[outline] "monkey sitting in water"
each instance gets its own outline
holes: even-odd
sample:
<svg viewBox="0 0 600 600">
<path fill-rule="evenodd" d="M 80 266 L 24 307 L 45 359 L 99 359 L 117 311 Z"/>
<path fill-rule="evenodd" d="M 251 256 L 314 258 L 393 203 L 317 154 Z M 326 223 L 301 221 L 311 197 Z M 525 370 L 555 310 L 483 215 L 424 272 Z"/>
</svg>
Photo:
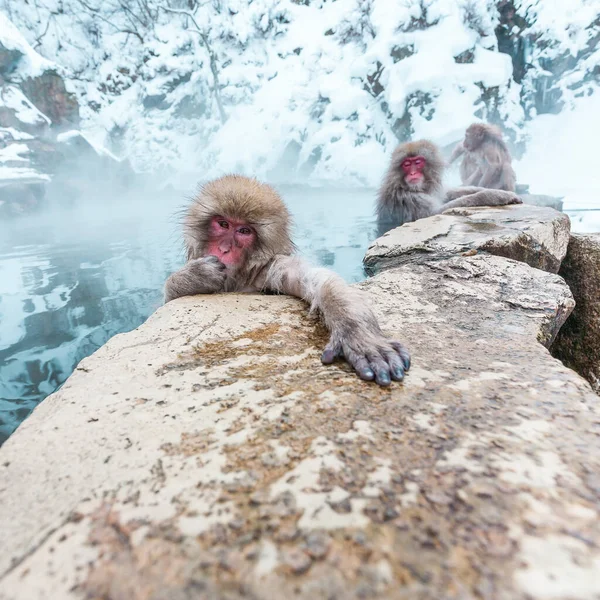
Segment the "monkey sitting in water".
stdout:
<svg viewBox="0 0 600 600">
<path fill-rule="evenodd" d="M 516 188 L 516 176 L 511 164 L 512 158 L 499 128 L 489 124 L 475 123 L 467 127 L 464 140 L 456 146 L 450 158 L 450 165 L 461 156 L 464 156 L 460 166 L 461 181 L 464 185 L 503 190 L 514 192 Z"/>
<path fill-rule="evenodd" d="M 270 291 L 297 296 L 310 304 L 311 310 L 318 310 L 330 333 L 330 339 L 321 357 L 323 364 L 331 364 L 338 357 L 343 357 L 353 367 L 360 378 L 384 386 L 389 385 L 392 380 L 401 381 L 410 366 L 410 355 L 403 345 L 384 336 L 374 314 L 359 291 L 349 286 L 338 276 L 327 269 L 311 267 L 294 255 L 294 247 L 289 234 L 290 218 L 286 206 L 273 188 L 252 178 L 238 175 L 228 175 L 205 184 L 185 214 L 184 239 L 187 251 L 187 264 L 169 277 L 165 285 L 165 303 L 182 296 L 226 292 L 247 292 Z"/>
<path fill-rule="evenodd" d="M 389 167 L 378 195 L 377 206 L 377 217 L 378 235 L 382 235 L 386 232 L 405 223 L 437 214 L 449 209 L 458 207 L 495 206 L 523 203 L 515 193 L 509 191 L 485 189 L 481 187 L 463 187 L 446 190 L 443 186 L 443 176 L 445 164 L 438 147 L 430 141 L 421 140 L 402 144 L 394 150 Z"/>
</svg>

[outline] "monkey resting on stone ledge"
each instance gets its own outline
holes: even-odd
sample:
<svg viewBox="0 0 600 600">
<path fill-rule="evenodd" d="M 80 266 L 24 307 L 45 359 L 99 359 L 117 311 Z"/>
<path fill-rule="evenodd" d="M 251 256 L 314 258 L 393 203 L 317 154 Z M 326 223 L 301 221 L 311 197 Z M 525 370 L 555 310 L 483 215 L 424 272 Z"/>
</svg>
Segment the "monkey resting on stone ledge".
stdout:
<svg viewBox="0 0 600 600">
<path fill-rule="evenodd" d="M 319 312 L 330 333 L 330 339 L 321 357 L 323 364 L 331 364 L 338 357 L 343 357 L 353 367 L 360 378 L 384 386 L 389 385 L 392 380 L 401 381 L 410 366 L 410 355 L 403 345 L 384 336 L 374 314 L 359 291 L 349 286 L 338 276 L 327 269 L 310 267 L 301 259 L 293 255 L 295 249 L 289 234 L 290 218 L 286 206 L 273 188 L 252 178 L 238 175 L 228 175 L 205 184 L 185 214 L 184 239 L 187 252 L 187 264 L 169 277 L 165 285 L 165 303 L 182 296 L 226 292 L 247 292 L 270 291 L 297 296 L 310 304 L 311 309 Z"/>
<path fill-rule="evenodd" d="M 461 181 L 463 185 L 503 190 L 516 192 L 516 176 L 511 164 L 512 157 L 499 128 L 489 124 L 481 123 L 474 123 L 467 128 L 464 140 L 456 146 L 448 162 L 452 164 L 458 157 L 463 156 L 460 167 Z"/>
<path fill-rule="evenodd" d="M 488 206 L 497 206 L 522 203 L 521 199 L 513 192 L 468 186 L 445 190 L 442 183 L 445 164 L 440 152 L 436 145 L 426 139 L 402 144 L 394 150 L 389 167 L 378 195 L 377 206 L 377 217 L 378 235 L 382 235 L 386 232 L 405 223 L 437 214 L 449 209 L 459 207 Z"/>
</svg>

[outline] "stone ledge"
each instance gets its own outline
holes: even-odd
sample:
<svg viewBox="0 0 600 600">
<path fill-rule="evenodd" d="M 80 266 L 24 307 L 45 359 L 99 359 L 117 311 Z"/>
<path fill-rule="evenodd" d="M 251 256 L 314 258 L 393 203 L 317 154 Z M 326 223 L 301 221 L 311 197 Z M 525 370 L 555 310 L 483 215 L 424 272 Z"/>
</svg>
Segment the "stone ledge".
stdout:
<svg viewBox="0 0 600 600">
<path fill-rule="evenodd" d="M 566 252 L 569 240 L 570 224 L 568 216 L 553 209 L 522 204 L 495 208 L 481 207 L 449 210 L 442 214 L 409 223 L 388 232 L 373 242 L 367 251 L 364 260 L 365 269 L 370 274 L 407 262 L 437 259 L 463 253 L 480 251 L 524 262 L 532 267 L 556 273 Z"/>
<path fill-rule="evenodd" d="M 322 366 L 318 357 L 327 337 L 298 301 L 287 297 L 236 295 L 183 298 L 160 309 L 140 329 L 116 337 L 82 363 L 62 388 L 42 403 L 0 450 L 0 529 L 4 534 L 0 565 L 0 599 L 89 598 L 183 599 L 188 598 L 441 598 L 458 589 L 464 597 L 527 599 L 587 599 L 600 593 L 600 450 L 598 398 L 583 379 L 551 357 L 546 347 L 574 304 L 562 278 L 498 256 L 460 256 L 400 266 L 363 283 L 386 330 L 407 343 L 413 354 L 413 367 L 404 382 L 384 389 L 359 381 L 345 365 Z"/>
<path fill-rule="evenodd" d="M 560 359 L 568 366 L 574 369 L 588 380 L 596 392 L 600 394 L 600 233 L 594 234 L 572 234 L 570 240 L 566 257 L 561 266 L 560 273 L 571 289 L 576 301 L 575 309 L 565 324 L 552 348 L 553 355 Z"/>
</svg>

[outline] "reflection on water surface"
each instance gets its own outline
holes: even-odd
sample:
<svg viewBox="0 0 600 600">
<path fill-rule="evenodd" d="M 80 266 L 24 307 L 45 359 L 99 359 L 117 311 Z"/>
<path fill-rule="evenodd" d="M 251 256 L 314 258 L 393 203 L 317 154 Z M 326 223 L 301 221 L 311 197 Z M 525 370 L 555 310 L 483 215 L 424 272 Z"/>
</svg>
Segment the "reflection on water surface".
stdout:
<svg viewBox="0 0 600 600">
<path fill-rule="evenodd" d="M 93 352 L 115 334 L 136 328 L 161 304 L 162 286 L 166 277 L 184 262 L 177 213 L 186 202 L 181 194 L 140 200 L 109 200 L 103 205 L 87 205 L 0 223 L 0 444 L 43 398 L 54 391 L 72 372 L 80 360 Z M 350 282 L 363 279 L 361 263 L 366 247 L 374 237 L 373 190 L 327 191 L 306 188 L 281 188 L 294 218 L 294 234 L 300 253 L 316 263 L 330 267 Z"/>
</svg>

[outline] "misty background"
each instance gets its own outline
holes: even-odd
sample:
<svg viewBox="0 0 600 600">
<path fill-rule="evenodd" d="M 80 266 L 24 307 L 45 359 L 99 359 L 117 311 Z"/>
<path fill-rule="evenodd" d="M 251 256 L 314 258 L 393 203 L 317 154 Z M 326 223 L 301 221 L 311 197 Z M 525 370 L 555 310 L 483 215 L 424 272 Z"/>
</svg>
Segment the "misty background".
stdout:
<svg viewBox="0 0 600 600">
<path fill-rule="evenodd" d="M 518 183 L 530 185 L 530 192 L 560 197 L 576 231 L 600 231 L 600 177 L 597 173 L 597 141 L 600 137 L 600 4 L 595 0 L 220 0 L 0 0 L 0 444 L 43 398 L 60 386 L 80 361 L 113 335 L 138 327 L 161 303 L 161 288 L 167 276 L 184 262 L 178 218 L 198 182 L 236 170 L 275 183 L 291 208 L 299 251 L 315 263 L 329 266 L 350 282 L 364 278 L 360 261 L 375 235 L 373 208 L 375 191 L 394 146 L 409 139 L 430 138 L 448 152 L 474 120 L 484 120 L 501 126 L 513 154 Z M 456 168 L 447 175 L 450 183 L 459 182 Z"/>
</svg>

